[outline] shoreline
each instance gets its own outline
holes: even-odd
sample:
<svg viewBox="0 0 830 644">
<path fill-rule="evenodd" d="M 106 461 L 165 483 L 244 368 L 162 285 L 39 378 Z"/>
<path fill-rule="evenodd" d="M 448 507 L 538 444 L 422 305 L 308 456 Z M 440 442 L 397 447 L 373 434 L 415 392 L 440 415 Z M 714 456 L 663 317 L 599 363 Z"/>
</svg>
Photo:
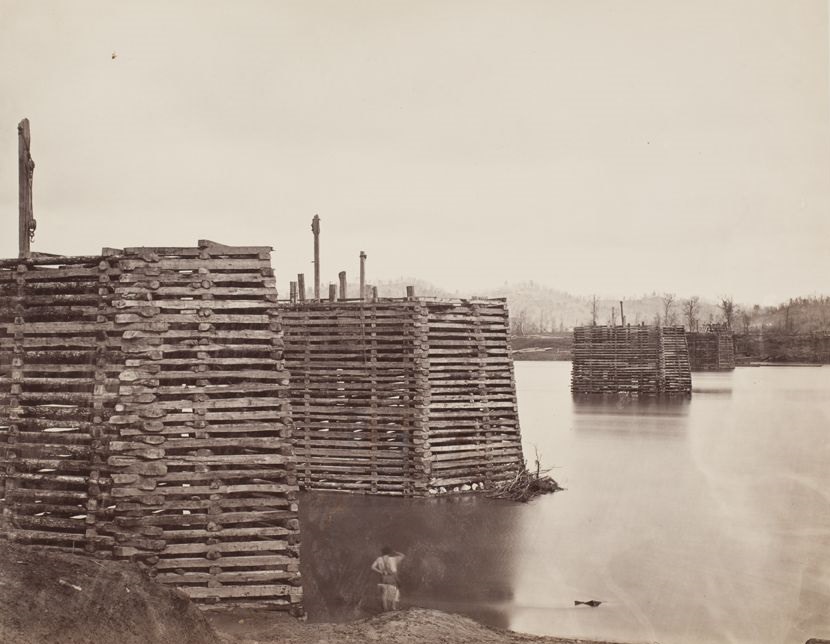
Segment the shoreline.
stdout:
<svg viewBox="0 0 830 644">
<path fill-rule="evenodd" d="M 467 617 L 431 609 L 412 607 L 349 622 L 309 622 L 296 619 L 282 612 L 245 609 L 217 609 L 204 612 L 209 623 L 224 644 L 346 644 L 361 644 L 368 642 L 399 644 L 427 644 L 434 641 L 443 644 L 516 644 L 525 643 L 548 644 L 635 644 L 616 640 L 601 640 L 534 635 L 489 627 Z"/>
<path fill-rule="evenodd" d="M 550 350 L 544 349 L 534 350 L 525 349 L 513 352 L 513 358 L 514 362 L 571 362 L 573 357 L 560 355 Z M 735 368 L 780 367 L 808 367 L 815 368 L 830 365 L 828 362 L 811 362 L 795 361 L 791 362 L 781 361 L 774 361 L 754 360 L 746 362 L 736 362 Z M 692 373 L 714 373 L 719 372 L 716 370 L 693 370 Z M 722 372 L 732 371 L 730 370 L 724 370 Z"/>
</svg>

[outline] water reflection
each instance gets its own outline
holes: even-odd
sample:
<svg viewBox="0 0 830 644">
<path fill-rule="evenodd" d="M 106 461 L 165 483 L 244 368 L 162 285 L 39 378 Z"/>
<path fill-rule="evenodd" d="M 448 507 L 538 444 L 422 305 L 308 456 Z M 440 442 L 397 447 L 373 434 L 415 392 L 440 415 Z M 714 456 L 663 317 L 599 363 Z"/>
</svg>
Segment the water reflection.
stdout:
<svg viewBox="0 0 830 644">
<path fill-rule="evenodd" d="M 684 416 L 688 414 L 690 399 L 686 397 L 669 397 L 665 398 L 651 397 L 643 397 L 639 398 L 606 396 L 591 397 L 581 395 L 573 397 L 574 403 L 574 414 L 599 414 L 659 416 Z"/>
<path fill-rule="evenodd" d="M 376 575 L 368 568 L 383 546 L 388 545 L 406 554 L 400 573 L 402 606 L 414 605 L 467 614 L 493 626 L 508 628 L 510 611 L 503 607 L 513 601 L 515 570 L 514 527 L 522 507 L 475 496 L 461 496 L 436 499 L 404 499 L 310 492 L 301 494 L 302 562 L 306 607 L 311 621 L 336 621 L 366 616 L 379 611 Z"/>
<path fill-rule="evenodd" d="M 733 378 L 735 371 L 729 372 L 696 372 L 692 374 L 692 394 L 717 395 L 731 396 L 733 391 Z"/>
<path fill-rule="evenodd" d="M 830 433 L 830 369 L 741 368 L 732 373 L 694 374 L 692 399 L 573 400 L 569 390 L 570 363 L 518 363 L 516 373 L 525 454 L 532 458 L 535 449 L 567 491 L 523 505 L 470 497 L 440 500 L 407 500 L 319 493 L 302 495 L 303 571 L 308 609 L 312 620 L 344 619 L 372 613 L 378 604 L 370 565 L 380 547 L 386 543 L 409 554 L 401 577 L 405 603 L 463 613 L 489 624 L 534 633 L 625 641 L 658 641 L 668 644 L 726 643 L 795 644 L 830 633 Z M 600 608 L 573 607 L 575 600 L 603 599 Z"/>
<path fill-rule="evenodd" d="M 534 633 L 633 641 L 656 640 L 669 644 L 695 644 L 699 642 L 793 643 L 830 632 L 830 555 L 830 504 L 825 490 L 830 489 L 830 447 L 825 426 L 830 415 L 830 372 L 744 369 L 730 374 L 695 374 L 694 384 L 698 391 L 686 405 L 665 406 L 663 401 L 610 401 L 572 402 L 569 423 L 553 423 L 542 407 L 521 406 L 524 435 L 562 464 L 561 481 L 569 491 L 557 497 L 540 499 L 533 510 L 522 515 L 519 568 L 511 628 Z M 538 390 L 541 382 L 566 381 L 567 369 L 556 364 L 547 370 L 517 368 L 519 391 Z M 568 606 L 569 601 L 591 597 L 607 601 L 592 612 Z"/>
<path fill-rule="evenodd" d="M 690 401 L 687 397 L 649 398 L 611 397 L 607 396 L 591 397 L 579 396 L 573 398 L 573 427 L 575 431 L 583 433 L 606 434 L 631 437 L 647 435 L 661 439 L 676 439 L 684 437 L 687 428 Z"/>
</svg>

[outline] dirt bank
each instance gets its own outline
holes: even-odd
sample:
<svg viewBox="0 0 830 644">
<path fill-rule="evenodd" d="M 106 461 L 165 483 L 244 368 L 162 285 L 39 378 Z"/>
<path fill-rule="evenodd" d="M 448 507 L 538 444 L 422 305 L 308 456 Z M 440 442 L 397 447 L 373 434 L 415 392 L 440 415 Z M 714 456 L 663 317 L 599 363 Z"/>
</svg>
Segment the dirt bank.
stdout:
<svg viewBox="0 0 830 644">
<path fill-rule="evenodd" d="M 414 608 L 346 623 L 305 623 L 280 612 L 224 609 L 203 613 L 182 594 L 157 584 L 135 567 L 126 564 L 24 547 L 0 539 L 0 644 L 288 644 L 362 644 L 366 642 L 397 644 L 512 644 L 517 643 L 588 644 L 586 640 L 531 636 L 486 627 L 468 618 L 432 610 Z"/>
<path fill-rule="evenodd" d="M 23 547 L 0 539 L 0 644 L 148 644 L 216 644 L 220 641 L 210 627 L 204 615 L 182 594 L 156 584 L 139 570 L 129 565 Z"/>
<path fill-rule="evenodd" d="M 381 644 L 508 644 L 528 643 L 549 644 L 589 644 L 586 640 L 581 640 L 534 636 L 492 629 L 465 617 L 431 610 L 413 608 L 403 611 L 382 614 L 368 619 L 348 623 L 332 624 L 303 623 L 282 614 L 247 611 L 217 612 L 209 614 L 210 622 L 226 644 L 361 644 L 369 642 Z M 607 642 L 591 642 L 591 644 L 610 644 Z"/>
</svg>

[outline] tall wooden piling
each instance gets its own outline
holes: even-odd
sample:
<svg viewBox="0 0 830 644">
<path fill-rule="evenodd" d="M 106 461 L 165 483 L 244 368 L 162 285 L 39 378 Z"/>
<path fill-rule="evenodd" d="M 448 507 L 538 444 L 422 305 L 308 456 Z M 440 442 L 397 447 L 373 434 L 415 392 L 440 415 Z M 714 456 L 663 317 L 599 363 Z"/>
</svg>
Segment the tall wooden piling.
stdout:
<svg viewBox="0 0 830 644">
<path fill-rule="evenodd" d="M 331 283 L 329 285 L 329 301 L 332 302 L 336 301 L 337 297 L 337 287 L 335 284 Z"/>
<path fill-rule="evenodd" d="M 319 302 L 321 298 L 320 289 L 320 244 L 319 240 L 320 232 L 320 219 L 318 215 L 314 215 L 312 222 L 312 230 L 314 238 L 314 299 Z"/>
<path fill-rule="evenodd" d="M 364 251 L 360 251 L 360 272 L 359 276 L 360 286 L 360 299 L 365 301 L 366 297 L 365 265 L 367 257 L 366 253 Z"/>
<path fill-rule="evenodd" d="M 19 258 L 29 258 L 31 254 L 30 246 L 34 233 L 36 223 L 33 216 L 33 195 L 32 190 L 34 163 L 31 156 L 30 149 L 31 138 L 29 120 L 24 118 L 18 125 L 19 177 Z"/>
</svg>

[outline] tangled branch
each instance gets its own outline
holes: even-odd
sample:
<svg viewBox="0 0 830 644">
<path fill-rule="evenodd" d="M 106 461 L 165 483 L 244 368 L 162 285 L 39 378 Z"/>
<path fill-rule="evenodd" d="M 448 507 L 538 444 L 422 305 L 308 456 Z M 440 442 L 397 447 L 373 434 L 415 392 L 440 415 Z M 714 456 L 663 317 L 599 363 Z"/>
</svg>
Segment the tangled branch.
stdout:
<svg viewBox="0 0 830 644">
<path fill-rule="evenodd" d="M 547 475 L 550 470 L 541 468 L 538 451 L 535 456 L 535 472 L 527 469 L 527 461 L 523 460 L 522 466 L 516 473 L 513 478 L 495 484 L 486 494 L 489 498 L 503 499 L 522 502 L 527 502 L 538 496 L 563 490 L 553 478 Z"/>
</svg>

